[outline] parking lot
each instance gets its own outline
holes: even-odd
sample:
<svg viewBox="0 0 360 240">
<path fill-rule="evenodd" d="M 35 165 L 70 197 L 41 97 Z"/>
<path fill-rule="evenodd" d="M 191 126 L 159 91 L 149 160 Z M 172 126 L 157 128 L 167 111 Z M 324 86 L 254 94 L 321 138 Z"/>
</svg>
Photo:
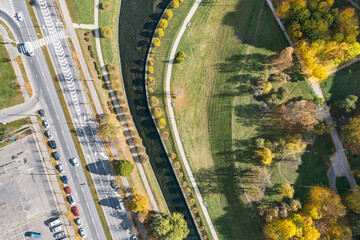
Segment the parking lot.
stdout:
<svg viewBox="0 0 360 240">
<path fill-rule="evenodd" d="M 46 224 L 53 219 L 60 215 L 57 209 L 57 205 L 53 193 L 52 189 L 49 183 L 47 174 L 44 168 L 43 162 L 36 144 L 34 134 L 27 137 L 10 145 L 6 148 L 0 151 L 0 235 L 0 239 L 27 239 L 26 233 L 31 232 L 42 233 L 42 239 L 54 239 Z"/>
</svg>

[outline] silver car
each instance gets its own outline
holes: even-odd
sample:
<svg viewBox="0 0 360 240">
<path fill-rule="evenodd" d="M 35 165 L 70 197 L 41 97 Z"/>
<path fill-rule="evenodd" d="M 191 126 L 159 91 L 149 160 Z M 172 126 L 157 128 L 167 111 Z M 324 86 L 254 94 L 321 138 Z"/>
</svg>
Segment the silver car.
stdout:
<svg viewBox="0 0 360 240">
<path fill-rule="evenodd" d="M 55 232 L 53 233 L 58 232 L 63 230 L 63 226 L 61 225 L 58 226 L 50 229 L 52 233 L 53 232 Z"/>
<path fill-rule="evenodd" d="M 54 235 L 55 238 L 60 238 L 65 236 L 65 233 L 63 232 L 59 232 L 55 234 Z"/>
<path fill-rule="evenodd" d="M 86 236 L 86 233 L 84 229 L 82 228 L 80 228 L 79 231 L 80 236 L 83 238 L 87 237 Z"/>
<path fill-rule="evenodd" d="M 50 130 L 46 130 L 48 131 L 45 131 L 46 136 L 50 139 L 54 138 L 53 137 L 52 132 Z"/>
<path fill-rule="evenodd" d="M 76 158 L 71 158 L 70 160 L 73 165 L 75 166 L 79 166 L 78 159 Z"/>
<path fill-rule="evenodd" d="M 83 226 L 83 224 L 81 218 L 77 218 L 76 217 L 75 222 L 78 226 Z"/>
</svg>

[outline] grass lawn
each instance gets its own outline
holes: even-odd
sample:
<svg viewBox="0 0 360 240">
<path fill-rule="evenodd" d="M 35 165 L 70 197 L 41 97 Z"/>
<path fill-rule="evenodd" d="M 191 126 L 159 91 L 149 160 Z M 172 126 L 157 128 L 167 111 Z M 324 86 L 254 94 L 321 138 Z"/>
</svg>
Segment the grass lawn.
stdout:
<svg viewBox="0 0 360 240">
<path fill-rule="evenodd" d="M 106 11 L 99 9 L 99 27 L 109 26 L 112 31 L 112 37 L 108 38 L 100 38 L 101 43 L 101 47 L 105 65 L 112 63 L 116 65 L 119 69 L 120 62 L 119 57 L 118 34 L 118 19 L 120 4 L 120 0 L 112 0 L 111 3 L 111 9 Z M 104 0 L 100 0 L 100 4 L 105 1 Z"/>
<path fill-rule="evenodd" d="M 24 102 L 24 99 L 20 90 L 19 84 L 15 75 L 11 62 L 10 62 L 8 53 L 4 45 L 0 43 L 0 87 L 1 85 L 0 92 L 0 109 L 7 108 Z M 0 42 L 3 42 L 3 40 L 0 36 Z"/>
<path fill-rule="evenodd" d="M 94 0 L 67 0 L 66 2 L 73 22 L 75 23 L 82 24 L 94 24 Z"/>
<path fill-rule="evenodd" d="M 172 78 L 172 93 L 178 93 L 178 97 L 174 99 L 177 124 L 188 159 L 201 191 L 208 205 L 208 209 L 220 239 L 263 239 L 261 226 L 256 215 L 244 197 L 239 177 L 242 171 L 252 165 L 254 152 L 253 139 L 260 137 L 266 138 L 280 133 L 272 114 L 266 117 L 259 114 L 258 103 L 250 92 L 253 80 L 264 74 L 265 65 L 271 57 L 289 45 L 277 24 L 266 2 L 261 0 L 245 1 L 226 0 L 219 2 L 204 1 L 195 14 L 180 43 L 178 51 L 184 51 L 186 55 L 185 62 L 174 66 Z M 298 171 L 294 170 L 289 176 L 296 184 L 326 184 L 326 165 L 322 141 L 317 141 L 314 146 L 309 146 L 309 153 L 303 154 L 303 164 Z M 305 81 L 290 81 L 284 85 L 287 91 L 287 99 L 301 96 L 310 100 L 314 96 L 311 89 Z M 271 169 L 273 185 L 283 182 L 275 164 Z M 265 200 L 276 201 L 280 196 L 267 196 Z M 306 191 L 299 190 L 299 195 L 304 196 Z M 158 63 L 169 59 L 156 59 Z M 311 167 L 321 162 L 317 169 Z"/>
</svg>

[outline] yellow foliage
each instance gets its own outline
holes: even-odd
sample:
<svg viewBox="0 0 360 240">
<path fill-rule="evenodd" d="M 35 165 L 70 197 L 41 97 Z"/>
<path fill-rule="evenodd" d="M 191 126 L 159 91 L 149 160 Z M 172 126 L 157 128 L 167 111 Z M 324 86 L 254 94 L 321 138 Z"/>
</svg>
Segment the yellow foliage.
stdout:
<svg viewBox="0 0 360 240">
<path fill-rule="evenodd" d="M 166 126 L 166 120 L 163 118 L 161 118 L 157 120 L 157 124 L 159 129 L 164 129 Z"/>
<path fill-rule="evenodd" d="M 288 183 L 285 183 L 281 185 L 279 189 L 279 192 L 282 196 L 292 199 L 295 191 L 293 187 Z"/>
<path fill-rule="evenodd" d="M 159 22 L 159 27 L 162 28 L 167 28 L 168 24 L 168 21 L 165 19 L 161 19 Z"/>
<path fill-rule="evenodd" d="M 350 210 L 358 214 L 360 214 L 360 188 L 358 185 L 357 187 L 347 194 L 344 199 L 344 203 L 347 207 Z"/>
<path fill-rule="evenodd" d="M 266 165 L 270 166 L 274 157 L 274 153 L 273 155 L 270 149 L 266 147 L 256 151 L 257 155 L 257 156 L 261 162 L 265 165 Z"/>
<path fill-rule="evenodd" d="M 148 63 L 150 66 L 154 66 L 156 62 L 156 61 L 153 57 L 149 57 L 148 59 Z"/>
<path fill-rule="evenodd" d="M 154 70 L 155 69 L 151 66 L 148 67 L 148 72 L 149 74 L 153 74 Z"/>
<path fill-rule="evenodd" d="M 264 95 L 265 94 L 271 93 L 270 92 L 272 88 L 272 84 L 269 82 L 264 82 L 266 83 L 262 83 L 260 86 L 260 87 L 263 91 Z"/>
<path fill-rule="evenodd" d="M 148 209 L 146 209 L 147 201 L 147 197 L 143 195 L 139 194 L 135 194 L 132 199 L 133 200 L 129 201 L 129 208 L 135 212 L 144 212 Z"/>
<path fill-rule="evenodd" d="M 343 130 L 347 141 L 352 144 L 360 144 L 360 116 L 352 118 L 351 117 L 348 124 L 343 127 Z"/>
<path fill-rule="evenodd" d="M 153 111 L 153 116 L 156 118 L 160 118 L 163 114 L 162 110 L 159 108 L 155 108 Z"/>
<path fill-rule="evenodd" d="M 267 238 L 275 240 L 279 240 L 282 239 L 286 240 L 296 235 L 297 233 L 297 228 L 295 224 L 289 219 L 277 219 L 274 221 L 266 224 L 265 227 L 264 231 Z"/>
<path fill-rule="evenodd" d="M 169 9 L 165 11 L 164 16 L 165 19 L 171 19 L 173 16 L 173 12 Z"/>
<path fill-rule="evenodd" d="M 155 47 L 159 47 L 161 44 L 161 42 L 159 38 L 153 38 L 153 46 Z"/>
<path fill-rule="evenodd" d="M 151 86 L 155 84 L 155 79 L 153 77 L 149 76 L 147 79 L 148 86 L 149 85 Z"/>
<path fill-rule="evenodd" d="M 153 96 L 150 98 L 150 103 L 151 107 L 156 107 L 159 103 L 159 99 L 157 97 Z"/>
<path fill-rule="evenodd" d="M 148 88 L 148 92 L 151 94 L 155 93 L 154 92 L 154 89 L 152 88 Z"/>
<path fill-rule="evenodd" d="M 297 231 L 296 236 L 297 237 L 302 240 L 315 240 L 319 239 L 321 235 L 315 227 L 312 219 L 310 216 L 299 214 L 292 214 L 291 218 L 293 222 L 297 227 Z"/>
<path fill-rule="evenodd" d="M 289 17 L 290 11 L 290 5 L 289 1 L 282 1 L 280 5 L 277 7 L 276 12 L 277 16 L 282 19 L 287 19 Z"/>
<path fill-rule="evenodd" d="M 164 33 L 163 28 L 157 28 L 155 32 L 155 36 L 160 37 L 164 36 Z"/>
<path fill-rule="evenodd" d="M 306 143 L 304 143 L 300 134 L 295 134 L 295 135 L 287 137 L 286 142 L 284 149 L 284 153 L 292 155 L 295 154 L 302 152 L 306 147 Z"/>
<path fill-rule="evenodd" d="M 112 36 L 112 32 L 110 28 L 111 27 L 105 26 L 101 28 L 101 35 L 105 38 L 110 38 Z"/>
</svg>

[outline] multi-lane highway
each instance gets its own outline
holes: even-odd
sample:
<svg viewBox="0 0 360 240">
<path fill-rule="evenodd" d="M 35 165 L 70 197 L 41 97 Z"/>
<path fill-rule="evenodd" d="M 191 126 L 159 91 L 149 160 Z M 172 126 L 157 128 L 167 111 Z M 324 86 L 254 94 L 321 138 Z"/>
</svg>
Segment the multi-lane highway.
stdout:
<svg viewBox="0 0 360 240">
<path fill-rule="evenodd" d="M 128 212 L 118 210 L 118 201 L 109 183 L 114 178 L 109 165 L 105 146 L 101 138 L 96 137 L 97 126 L 94 114 L 84 93 L 82 86 L 77 78 L 78 74 L 75 68 L 71 53 L 58 17 L 55 8 L 51 6 L 44 0 L 39 0 L 34 8 L 45 39 L 39 40 L 36 35 L 25 1 L 13 1 L 15 11 L 23 13 L 24 21 L 17 23 L 11 20 L 13 28 L 16 29 L 19 43 L 30 41 L 35 49 L 34 57 L 26 57 L 25 64 L 29 76 L 33 81 L 32 87 L 46 113 L 46 119 L 48 120 L 60 153 L 66 174 L 69 179 L 69 184 L 73 191 L 74 197 L 84 223 L 84 227 L 89 239 L 106 239 L 95 205 L 88 186 L 82 183 L 86 183 L 85 175 L 82 168 L 72 166 L 69 162 L 70 158 L 78 156 L 62 109 L 48 68 L 40 46 L 46 43 L 72 119 L 74 123 L 87 163 L 87 167 L 90 172 L 111 232 L 113 239 L 129 239 L 131 235 L 132 222 Z M 3 11 L 1 15 L 7 15 Z"/>
</svg>

